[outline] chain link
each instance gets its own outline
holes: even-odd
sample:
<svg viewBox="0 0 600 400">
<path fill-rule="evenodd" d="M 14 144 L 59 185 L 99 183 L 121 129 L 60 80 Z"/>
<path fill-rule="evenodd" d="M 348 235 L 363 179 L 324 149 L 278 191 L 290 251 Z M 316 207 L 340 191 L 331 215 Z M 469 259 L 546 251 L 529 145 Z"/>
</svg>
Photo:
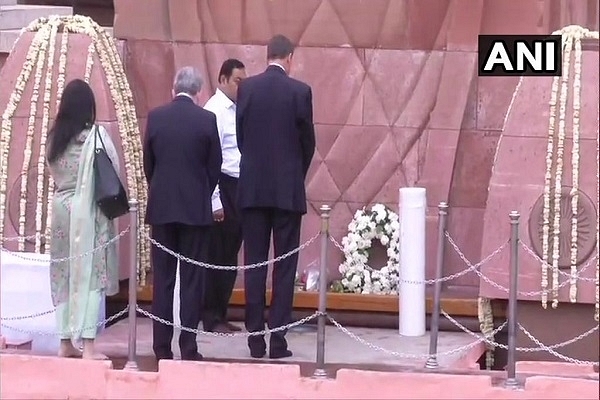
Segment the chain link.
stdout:
<svg viewBox="0 0 600 400">
<path fill-rule="evenodd" d="M 540 258 L 535 252 L 535 251 L 528 246 L 523 242 L 519 240 L 521 247 L 537 261 L 549 269 L 553 269 L 552 265 L 545 261 Z M 572 277 L 571 274 L 558 269 L 559 274 L 570 278 L 574 278 L 577 280 L 593 282 L 597 282 L 597 278 L 589 278 L 580 276 L 584 269 L 583 268 Z M 595 254 L 586 264 L 586 266 L 594 261 L 598 258 L 598 254 Z"/>
<path fill-rule="evenodd" d="M 55 259 L 50 259 L 50 263 L 54 264 L 62 262 L 67 262 L 86 257 L 92 255 L 97 252 L 102 251 L 113 243 L 121 239 L 124 235 L 128 233 L 131 228 L 128 227 L 111 239 L 97 247 L 91 250 L 74 256 L 66 257 Z M 39 262 L 39 258 L 25 256 L 18 252 L 14 252 L 3 248 L 2 250 L 18 258 L 28 261 Z"/>
<path fill-rule="evenodd" d="M 39 237 L 42 238 L 48 238 L 49 236 L 50 235 L 39 233 L 27 236 L 2 237 L 2 241 L 5 242 L 20 241 L 18 240 L 26 241 L 35 239 Z"/>
<path fill-rule="evenodd" d="M 117 319 L 124 315 L 128 310 L 128 306 L 119 312 L 101 321 L 94 325 L 80 329 L 71 331 L 70 334 L 78 334 L 86 330 L 95 328 L 96 329 Z M 4 324 L 0 324 L 3 328 L 9 329 L 21 333 L 28 334 L 38 336 L 60 336 L 58 332 L 50 332 L 44 331 L 28 330 L 14 327 Z"/>
<path fill-rule="evenodd" d="M 345 252 L 343 246 L 339 243 L 337 241 L 334 237 L 330 235 L 329 237 L 332 242 L 341 252 L 345 254 Z"/>
<path fill-rule="evenodd" d="M 153 314 L 145 310 L 138 306 L 136 306 L 137 311 L 141 314 L 159 323 L 170 326 L 176 329 L 200 335 L 216 337 L 244 337 L 263 336 L 270 333 L 274 333 L 287 330 L 304 324 L 322 315 L 327 315 L 318 311 L 310 315 L 292 323 L 271 329 L 265 329 L 260 331 L 250 332 L 227 333 L 221 332 L 208 332 L 203 330 L 190 328 L 168 321 Z"/>
<path fill-rule="evenodd" d="M 278 262 L 299 252 L 307 247 L 315 241 L 320 236 L 319 232 L 297 248 L 273 259 L 258 263 L 248 265 L 236 266 L 229 266 L 215 265 L 191 259 L 176 252 L 168 248 L 155 240 L 146 234 L 147 239 L 155 246 L 160 249 L 181 261 L 194 265 L 211 269 L 222 270 L 247 270 L 266 266 L 272 263 Z"/>
<path fill-rule="evenodd" d="M 395 357 L 413 359 L 425 359 L 429 357 L 429 354 L 419 354 L 403 353 L 386 349 L 382 347 L 369 342 L 363 339 L 352 332 L 342 325 L 332 317 L 328 315 L 328 318 L 332 324 L 342 332 L 354 340 L 361 344 L 374 350 L 382 352 Z M 439 352 L 435 354 L 438 356 L 446 356 L 462 352 L 471 348 L 484 341 L 485 338 L 479 337 L 476 341 L 444 352 Z M 504 328 L 506 321 L 494 331 L 493 334 L 495 334 Z"/>
<path fill-rule="evenodd" d="M 37 318 L 41 316 L 47 315 L 52 313 L 55 312 L 56 308 L 50 310 L 42 312 L 35 313 L 30 315 L 22 316 L 8 317 L 4 317 L 0 318 L 1 321 L 16 321 L 20 320 L 33 319 Z"/>
<path fill-rule="evenodd" d="M 598 365 L 598 363 L 583 361 L 570 358 L 554 351 L 553 349 L 561 348 L 581 340 L 590 335 L 599 329 L 599 325 L 597 325 L 587 331 L 571 339 L 553 345 L 547 346 L 542 343 L 533 336 L 529 338 L 539 346 L 537 347 L 516 347 L 516 351 L 528 353 L 533 352 L 545 351 L 560 358 L 566 357 L 573 361 L 568 362 L 581 363 L 588 365 Z M 480 337 L 478 335 L 462 325 L 443 310 L 440 313 L 452 323 L 464 332 L 474 337 Z M 483 341 L 492 346 L 508 350 L 508 346 L 494 341 L 486 337 Z M 526 333 L 526 330 L 519 322 L 518 327 L 528 336 L 531 334 Z"/>
<path fill-rule="evenodd" d="M 598 362 L 594 362 L 581 360 L 569 357 L 557 352 L 550 347 L 545 345 L 535 337 L 520 324 L 518 324 L 519 329 L 531 340 L 543 350 L 555 356 L 556 357 L 573 364 L 584 365 L 598 366 L 600 363 Z M 598 325 L 594 328 L 598 329 Z"/>
<path fill-rule="evenodd" d="M 473 269 L 473 272 L 486 282 L 492 286 L 498 289 L 507 293 L 511 290 L 497 283 L 479 271 L 479 269 Z M 449 234 L 450 233 L 446 232 L 446 237 L 453 248 L 457 254 L 461 259 L 467 266 L 472 266 L 471 262 L 465 256 Z M 519 294 L 524 296 L 531 297 L 539 296 L 544 293 L 544 290 L 540 290 L 536 291 L 518 291 Z M 583 273 L 588 267 L 592 265 L 594 258 L 592 258 L 579 271 L 577 276 Z M 566 280 L 559 284 L 557 288 L 562 288 L 570 283 L 570 280 Z M 481 261 L 478 265 L 482 265 Z"/>
</svg>

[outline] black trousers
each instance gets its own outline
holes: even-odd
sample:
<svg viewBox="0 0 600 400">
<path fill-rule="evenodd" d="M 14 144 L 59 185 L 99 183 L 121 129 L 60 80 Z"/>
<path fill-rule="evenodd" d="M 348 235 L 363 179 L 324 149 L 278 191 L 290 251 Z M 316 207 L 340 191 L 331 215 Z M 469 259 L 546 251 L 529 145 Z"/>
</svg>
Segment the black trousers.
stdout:
<svg viewBox="0 0 600 400">
<path fill-rule="evenodd" d="M 242 236 L 239 212 L 236 205 L 237 185 L 238 179 L 221 173 L 219 184 L 221 201 L 224 213 L 224 221 L 215 223 L 210 229 L 210 247 L 208 253 L 209 264 L 233 266 L 238 264 L 238 255 L 242 241 Z M 206 285 L 203 321 L 204 330 L 213 330 L 218 323 L 227 322 L 226 315 L 230 299 L 235 283 L 237 275 L 237 270 L 220 270 L 210 268 L 206 269 Z"/>
<path fill-rule="evenodd" d="M 273 235 L 274 255 L 278 257 L 298 247 L 299 243 L 302 214 L 273 208 L 253 208 L 241 210 L 244 247 L 244 256 L 245 264 L 251 264 L 265 261 L 268 257 L 271 235 Z M 274 264 L 272 278 L 272 295 L 268 318 L 268 327 L 273 328 L 285 325 L 291 322 L 291 317 L 293 305 L 294 287 L 298 258 L 298 253 Z M 263 330 L 265 322 L 264 315 L 266 300 L 266 290 L 267 266 L 246 270 L 244 278 L 246 308 L 245 313 L 245 321 L 246 329 L 251 332 Z M 281 331 L 270 336 L 270 352 L 284 351 L 288 348 L 285 338 L 286 331 Z M 257 350 L 266 346 L 263 337 L 249 337 L 248 342 L 249 346 Z"/>
<path fill-rule="evenodd" d="M 208 245 L 208 227 L 186 225 L 177 223 L 152 226 L 152 237 L 157 241 L 168 248 L 193 260 L 205 261 Z M 153 292 L 152 313 L 157 316 L 173 323 L 173 300 L 176 277 L 177 259 L 153 245 L 151 251 L 153 270 Z M 180 262 L 180 317 L 182 326 L 197 330 L 201 317 L 201 308 L 197 305 L 202 304 L 203 298 L 205 269 L 201 267 L 185 262 Z M 173 358 L 171 345 L 173 334 L 173 327 L 153 321 L 153 349 L 157 358 Z M 194 359 L 197 351 L 196 335 L 186 331 L 182 331 L 179 338 L 179 343 L 182 359 Z"/>
</svg>

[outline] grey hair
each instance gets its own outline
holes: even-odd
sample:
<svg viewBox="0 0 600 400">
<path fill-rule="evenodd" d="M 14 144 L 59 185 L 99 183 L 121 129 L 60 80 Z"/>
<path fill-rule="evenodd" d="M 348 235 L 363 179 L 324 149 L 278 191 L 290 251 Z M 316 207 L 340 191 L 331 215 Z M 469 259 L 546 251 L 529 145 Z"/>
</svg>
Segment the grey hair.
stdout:
<svg viewBox="0 0 600 400">
<path fill-rule="evenodd" d="M 182 93 L 186 93 L 190 95 L 195 96 L 201 89 L 203 82 L 202 77 L 198 69 L 190 66 L 186 66 L 180 69 L 179 69 L 175 77 L 173 87 L 175 94 Z"/>
</svg>

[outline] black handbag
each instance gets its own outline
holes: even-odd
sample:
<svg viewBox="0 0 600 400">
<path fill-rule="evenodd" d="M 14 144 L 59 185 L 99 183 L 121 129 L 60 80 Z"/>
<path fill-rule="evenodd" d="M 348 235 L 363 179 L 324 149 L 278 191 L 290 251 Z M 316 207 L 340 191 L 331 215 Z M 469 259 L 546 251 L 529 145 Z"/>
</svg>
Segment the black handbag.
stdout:
<svg viewBox="0 0 600 400">
<path fill-rule="evenodd" d="M 129 205 L 126 191 L 107 153 L 103 142 L 99 132 L 98 126 L 96 126 L 94 134 L 94 148 L 95 150 L 93 163 L 95 184 L 94 189 L 95 190 L 94 197 L 97 205 L 105 216 L 111 220 L 125 214 L 129 211 Z M 96 140 L 99 136 L 101 147 L 96 146 Z"/>
</svg>

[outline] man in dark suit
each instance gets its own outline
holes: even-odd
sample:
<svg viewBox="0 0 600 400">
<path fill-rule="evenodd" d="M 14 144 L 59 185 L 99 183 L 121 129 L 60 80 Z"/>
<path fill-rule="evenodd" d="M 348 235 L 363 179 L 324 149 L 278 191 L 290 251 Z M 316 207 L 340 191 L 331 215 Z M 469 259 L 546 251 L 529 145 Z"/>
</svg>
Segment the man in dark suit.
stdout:
<svg viewBox="0 0 600 400">
<path fill-rule="evenodd" d="M 146 223 L 151 225 L 153 239 L 170 249 L 193 260 L 206 261 L 209 241 L 208 229 L 213 222 L 211 195 L 218 183 L 222 159 L 221 150 L 215 115 L 197 105 L 197 96 L 203 83 L 200 74 L 194 67 L 183 67 L 176 75 L 173 88 L 173 101 L 149 112 L 144 142 L 144 170 L 149 187 Z M 177 265 L 177 259 L 153 245 L 151 250 L 153 269 L 153 293 L 152 314 L 169 321 L 173 322 L 173 299 Z M 182 326 L 197 330 L 201 317 L 201 308 L 204 285 L 204 268 L 182 261 L 180 265 L 180 317 Z M 157 359 L 173 359 L 171 346 L 173 327 L 153 321 L 153 349 Z M 202 356 L 198 351 L 195 334 L 182 330 L 179 339 L 182 360 L 201 360 Z"/>
<path fill-rule="evenodd" d="M 246 79 L 239 85 L 236 121 L 238 147 L 241 153 L 240 174 L 238 185 L 238 201 L 241 212 L 245 264 L 264 262 L 268 259 L 271 234 L 273 235 L 274 252 L 276 257 L 291 251 L 299 246 L 302 215 L 306 213 L 305 178 L 315 150 L 315 136 L 312 117 L 312 94 L 310 86 L 288 76 L 291 66 L 294 47 L 289 39 L 281 35 L 275 35 L 270 41 L 267 48 L 268 68 L 261 74 Z M 272 297 L 267 326 L 272 329 L 290 323 L 293 304 L 294 286 L 298 257 L 297 253 L 274 264 L 272 279 Z M 246 329 L 251 332 L 263 330 L 266 290 L 267 266 L 245 271 Z M 284 358 L 292 355 L 285 339 L 285 330 L 270 335 L 269 358 Z M 266 353 L 265 337 L 249 337 L 248 344 L 252 358 L 262 358 Z"/>
</svg>

